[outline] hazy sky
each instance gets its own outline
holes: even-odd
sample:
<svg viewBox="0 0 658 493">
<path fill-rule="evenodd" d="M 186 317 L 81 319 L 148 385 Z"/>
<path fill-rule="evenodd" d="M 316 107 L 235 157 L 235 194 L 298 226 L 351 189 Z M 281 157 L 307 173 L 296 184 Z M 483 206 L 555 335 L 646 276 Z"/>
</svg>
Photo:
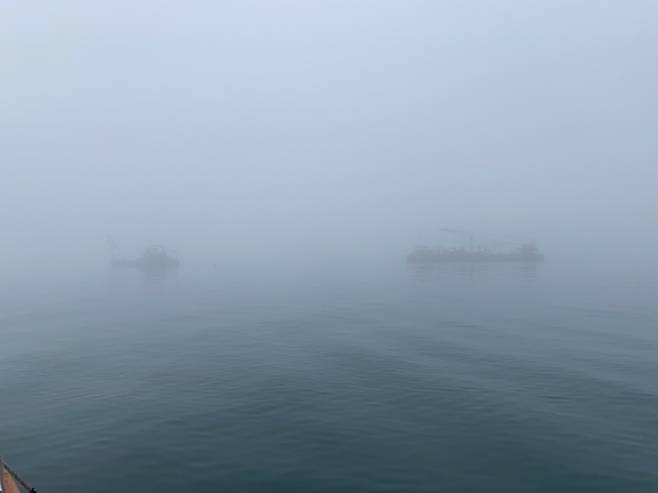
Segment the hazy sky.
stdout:
<svg viewBox="0 0 658 493">
<path fill-rule="evenodd" d="M 364 255 L 373 249 L 402 254 L 419 241 L 440 241 L 436 232 L 441 226 L 464 227 L 496 238 L 535 238 L 548 250 L 628 247 L 642 253 L 658 249 L 658 2 L 577 0 L 415 1 L 332 0 L 170 1 L 7 0 L 0 2 L 0 212 L 3 263 L 18 262 L 34 257 L 105 256 L 105 235 L 111 234 L 130 251 L 155 241 L 165 243 L 187 255 L 272 255 L 309 252 Z"/>
</svg>

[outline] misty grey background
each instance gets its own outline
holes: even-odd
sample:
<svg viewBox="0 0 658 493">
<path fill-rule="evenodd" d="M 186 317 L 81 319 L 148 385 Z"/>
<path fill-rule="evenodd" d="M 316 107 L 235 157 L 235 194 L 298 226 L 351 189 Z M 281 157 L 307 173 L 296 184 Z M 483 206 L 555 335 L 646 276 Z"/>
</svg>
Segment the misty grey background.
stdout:
<svg viewBox="0 0 658 493">
<path fill-rule="evenodd" d="M 151 242 L 162 242 L 189 262 L 251 262 L 303 264 L 321 257 L 326 262 L 401 257 L 416 243 L 438 243 L 440 226 L 463 227 L 498 240 L 536 240 L 550 257 L 593 257 L 609 266 L 625 251 L 623 272 L 655 253 L 658 202 L 656 156 L 658 4 L 651 1 L 292 1 L 71 1 L 10 1 L 0 3 L 0 149 L 2 270 L 20 277 L 27 267 L 64 271 L 94 266 L 108 256 L 104 237 L 110 233 L 128 254 L 135 254 Z"/>
<path fill-rule="evenodd" d="M 128 489 L 216 491 L 475 491 L 650 491 L 657 485 L 658 237 L 658 124 L 658 1 L 409 0 L 73 1 L 0 0 L 0 453 L 42 491 L 115 491 L 118 470 Z M 478 244 L 509 247 L 534 239 L 547 257 L 543 264 L 407 266 L 403 258 L 416 244 L 465 243 L 461 238 L 440 233 L 446 227 L 472 230 Z M 131 259 L 152 243 L 162 243 L 182 261 L 179 270 L 158 277 L 109 268 L 108 234 Z"/>
</svg>

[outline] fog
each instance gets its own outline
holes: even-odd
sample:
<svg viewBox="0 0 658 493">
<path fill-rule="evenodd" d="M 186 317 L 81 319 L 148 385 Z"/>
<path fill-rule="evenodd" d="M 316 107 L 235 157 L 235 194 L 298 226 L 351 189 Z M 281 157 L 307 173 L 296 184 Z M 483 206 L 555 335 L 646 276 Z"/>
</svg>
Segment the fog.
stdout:
<svg viewBox="0 0 658 493">
<path fill-rule="evenodd" d="M 178 253 L 183 262 L 348 263 L 374 258 L 399 263 L 416 243 L 441 243 L 440 227 L 464 228 L 488 238 L 517 241 L 535 240 L 550 259 L 596 258 L 597 266 L 626 254 L 624 265 L 655 264 L 658 220 L 657 168 L 658 6 L 655 2 L 571 1 L 310 1 L 292 0 L 242 1 L 42 2 L 26 0 L 1 3 L 0 180 L 1 268 L 18 276 L 36 268 L 85 268 L 107 262 L 106 235 L 111 235 L 129 255 L 160 242 Z"/>
<path fill-rule="evenodd" d="M 658 0 L 0 0 L 0 455 L 38 491 L 105 493 L 121 481 L 121 491 L 268 492 L 434 491 L 537 492 L 658 491 L 658 303 Z M 11 475 L 0 462 L 3 491 L 11 491 Z"/>
</svg>

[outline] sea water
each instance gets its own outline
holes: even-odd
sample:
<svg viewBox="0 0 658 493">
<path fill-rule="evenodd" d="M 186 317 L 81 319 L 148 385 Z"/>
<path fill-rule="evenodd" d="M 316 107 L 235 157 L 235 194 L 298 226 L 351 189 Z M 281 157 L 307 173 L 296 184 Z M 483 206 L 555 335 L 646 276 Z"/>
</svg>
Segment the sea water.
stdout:
<svg viewBox="0 0 658 493">
<path fill-rule="evenodd" d="M 607 275 L 572 266 L 503 264 L 410 266 L 400 262 L 373 267 L 261 270 L 250 265 L 227 272 L 220 267 L 182 266 L 178 271 L 159 276 L 105 269 L 68 279 L 34 280 L 3 292 L 0 315 L 0 454 L 42 492 L 279 491 L 521 491 L 554 492 L 658 491 L 658 312 L 653 300 L 656 284 L 638 275 Z"/>
</svg>

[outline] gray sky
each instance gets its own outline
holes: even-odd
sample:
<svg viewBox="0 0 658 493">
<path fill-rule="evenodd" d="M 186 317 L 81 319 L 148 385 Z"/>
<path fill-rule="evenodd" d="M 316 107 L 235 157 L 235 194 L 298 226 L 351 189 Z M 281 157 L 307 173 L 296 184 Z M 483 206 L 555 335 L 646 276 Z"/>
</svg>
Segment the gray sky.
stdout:
<svg viewBox="0 0 658 493">
<path fill-rule="evenodd" d="M 375 249 L 401 255 L 419 241 L 439 241 L 439 226 L 465 227 L 493 237 L 536 238 L 548 251 L 631 248 L 638 252 L 656 251 L 658 220 L 658 3 L 653 1 L 556 1 L 506 0 L 486 1 L 342 0 L 160 1 L 6 0 L 0 3 L 0 216 L 5 266 L 37 256 L 97 258 L 105 253 L 104 237 L 111 234 L 130 251 L 157 240 L 189 256 L 257 256 L 320 251 L 328 255 L 363 255 Z"/>
</svg>

